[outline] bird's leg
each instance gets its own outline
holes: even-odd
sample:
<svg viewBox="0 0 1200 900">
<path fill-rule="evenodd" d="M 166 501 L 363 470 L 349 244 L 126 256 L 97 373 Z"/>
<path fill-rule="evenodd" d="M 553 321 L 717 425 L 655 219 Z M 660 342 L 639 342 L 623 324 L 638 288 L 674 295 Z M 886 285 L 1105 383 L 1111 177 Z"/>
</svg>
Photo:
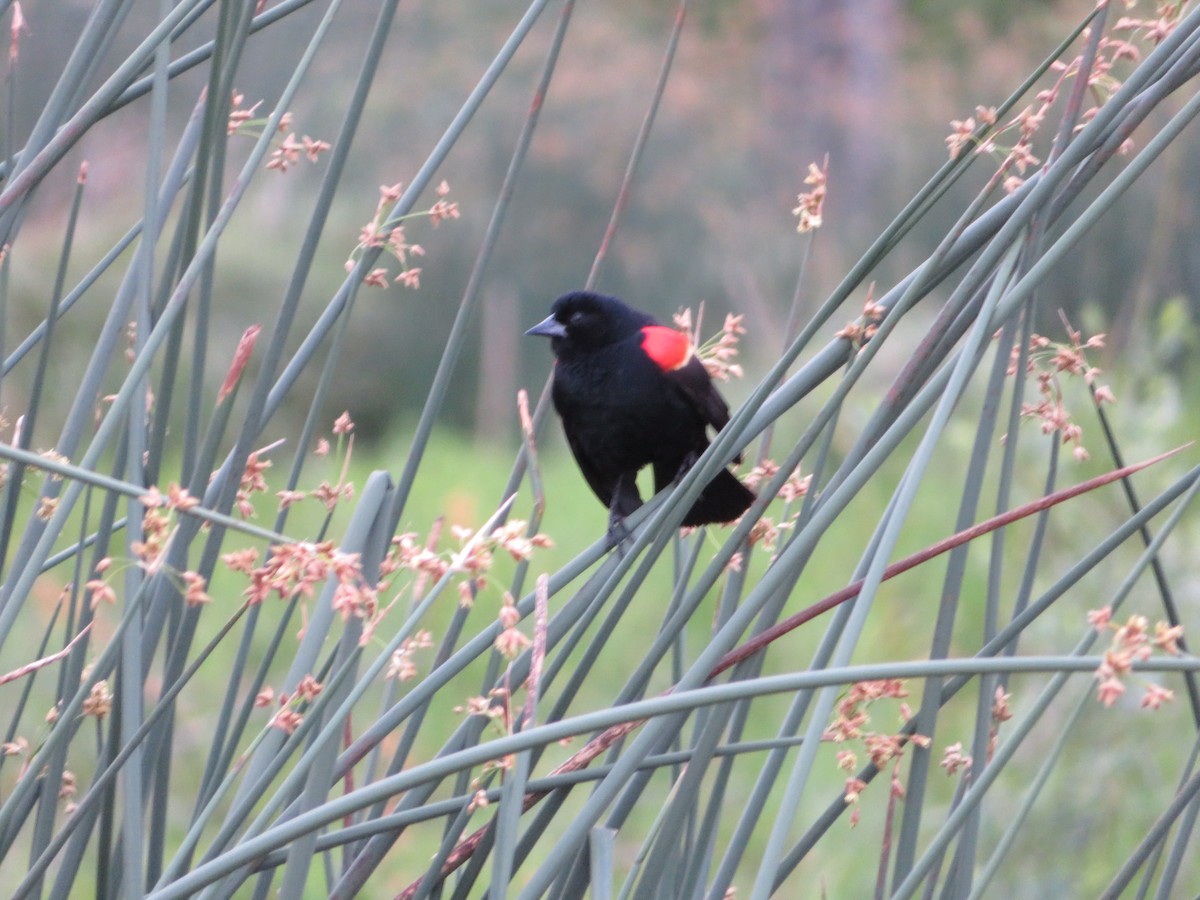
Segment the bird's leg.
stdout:
<svg viewBox="0 0 1200 900">
<path fill-rule="evenodd" d="M 622 473 L 617 479 L 609 506 L 609 518 L 607 534 L 609 549 L 616 548 L 623 557 L 626 543 L 632 543 L 633 534 L 625 524 L 625 517 L 641 506 L 641 500 L 636 485 L 636 473 Z"/>
<path fill-rule="evenodd" d="M 629 528 L 625 525 L 624 518 L 615 508 L 610 508 L 609 519 L 607 533 L 608 549 L 616 548 L 620 556 L 624 556 L 624 550 L 627 543 L 632 543 L 633 535 Z"/>
</svg>

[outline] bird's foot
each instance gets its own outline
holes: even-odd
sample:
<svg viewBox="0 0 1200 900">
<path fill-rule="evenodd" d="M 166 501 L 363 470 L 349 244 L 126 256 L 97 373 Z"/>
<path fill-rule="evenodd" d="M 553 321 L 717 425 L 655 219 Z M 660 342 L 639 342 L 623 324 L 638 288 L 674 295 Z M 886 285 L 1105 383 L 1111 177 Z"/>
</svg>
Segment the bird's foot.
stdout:
<svg viewBox="0 0 1200 900">
<path fill-rule="evenodd" d="M 633 543 L 633 533 L 624 522 L 624 517 L 614 512 L 610 514 L 607 532 L 607 550 L 616 549 L 619 556 L 623 558 L 627 546 Z"/>
</svg>

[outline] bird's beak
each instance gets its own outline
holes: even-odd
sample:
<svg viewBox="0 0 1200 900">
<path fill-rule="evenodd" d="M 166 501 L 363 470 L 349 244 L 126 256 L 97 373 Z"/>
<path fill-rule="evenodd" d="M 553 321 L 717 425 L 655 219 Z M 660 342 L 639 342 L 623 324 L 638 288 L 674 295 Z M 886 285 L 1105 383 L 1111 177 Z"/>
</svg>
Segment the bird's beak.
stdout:
<svg viewBox="0 0 1200 900">
<path fill-rule="evenodd" d="M 553 338 L 558 337 L 565 337 L 567 333 L 565 326 L 561 323 L 552 315 L 528 330 L 524 334 L 536 336 L 539 335 Z"/>
</svg>

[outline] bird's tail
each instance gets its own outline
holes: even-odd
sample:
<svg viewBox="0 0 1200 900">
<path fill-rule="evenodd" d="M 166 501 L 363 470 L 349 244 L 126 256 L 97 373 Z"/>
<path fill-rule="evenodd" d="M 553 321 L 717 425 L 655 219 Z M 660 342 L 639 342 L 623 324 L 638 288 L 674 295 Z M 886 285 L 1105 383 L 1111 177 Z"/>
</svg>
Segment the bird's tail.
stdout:
<svg viewBox="0 0 1200 900">
<path fill-rule="evenodd" d="M 756 495 L 728 470 L 722 470 L 705 488 L 682 522 L 683 526 L 697 526 L 709 524 L 730 522 L 742 515 L 755 499 Z"/>
</svg>

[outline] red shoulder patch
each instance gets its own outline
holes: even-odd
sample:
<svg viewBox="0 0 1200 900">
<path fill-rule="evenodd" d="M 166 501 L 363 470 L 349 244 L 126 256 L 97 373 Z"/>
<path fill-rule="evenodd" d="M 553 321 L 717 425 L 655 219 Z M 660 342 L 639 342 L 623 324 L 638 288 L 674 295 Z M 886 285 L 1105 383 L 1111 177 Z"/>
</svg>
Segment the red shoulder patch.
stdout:
<svg viewBox="0 0 1200 900">
<path fill-rule="evenodd" d="M 692 349 L 687 335 L 680 331 L 666 326 L 650 325 L 642 328 L 642 347 L 646 354 L 664 371 L 674 371 L 685 365 L 691 357 Z"/>
</svg>

